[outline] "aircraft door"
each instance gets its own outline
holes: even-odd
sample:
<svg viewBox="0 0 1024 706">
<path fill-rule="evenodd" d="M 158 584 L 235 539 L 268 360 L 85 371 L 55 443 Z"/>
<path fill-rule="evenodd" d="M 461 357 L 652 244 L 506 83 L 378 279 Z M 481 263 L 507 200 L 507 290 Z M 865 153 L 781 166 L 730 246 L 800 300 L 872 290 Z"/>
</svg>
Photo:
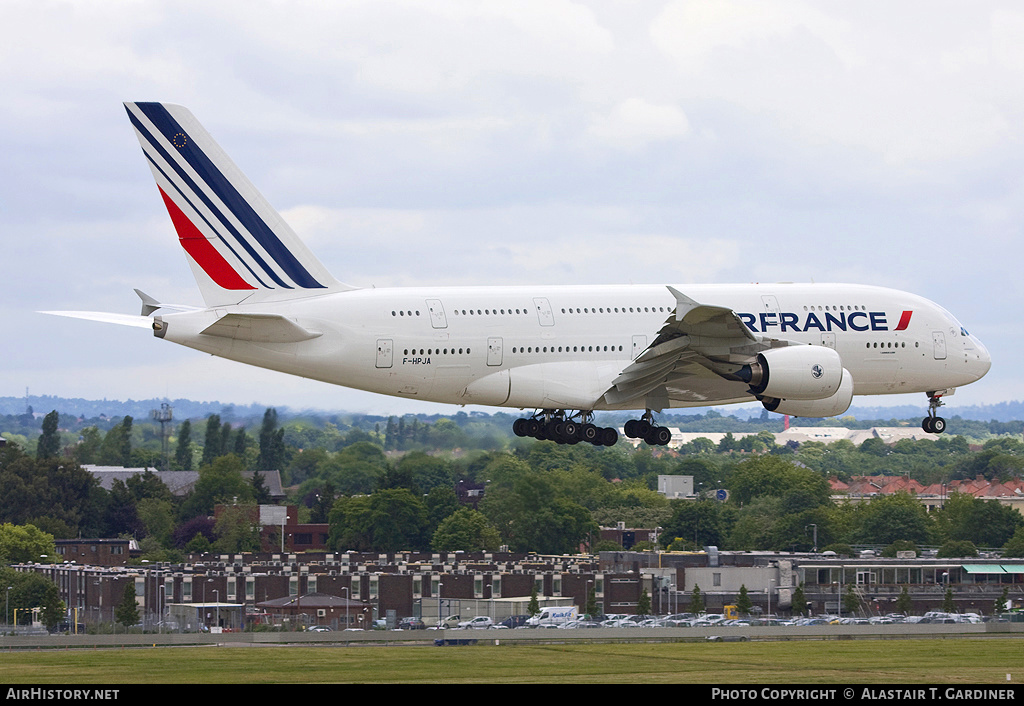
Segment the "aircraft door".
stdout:
<svg viewBox="0 0 1024 706">
<path fill-rule="evenodd" d="M 943 331 L 934 331 L 932 335 L 933 337 L 933 345 L 934 359 L 939 360 L 946 360 L 946 343 Z"/>
<path fill-rule="evenodd" d="M 634 360 L 643 353 L 647 346 L 646 341 L 646 335 L 634 335 L 632 338 L 632 350 L 631 359 Z"/>
<path fill-rule="evenodd" d="M 502 363 L 502 352 L 503 342 L 501 337 L 489 337 L 487 340 L 487 366 L 500 366 Z"/>
<path fill-rule="evenodd" d="M 538 315 L 540 326 L 554 326 L 553 312 L 547 298 L 534 298 L 535 307 Z"/>
<path fill-rule="evenodd" d="M 393 364 L 393 343 L 392 339 L 377 339 L 376 364 L 376 368 L 391 368 Z"/>
<path fill-rule="evenodd" d="M 427 299 L 426 304 L 430 317 L 431 324 L 434 329 L 443 329 L 447 327 L 446 317 L 441 300 L 437 299 Z"/>
</svg>

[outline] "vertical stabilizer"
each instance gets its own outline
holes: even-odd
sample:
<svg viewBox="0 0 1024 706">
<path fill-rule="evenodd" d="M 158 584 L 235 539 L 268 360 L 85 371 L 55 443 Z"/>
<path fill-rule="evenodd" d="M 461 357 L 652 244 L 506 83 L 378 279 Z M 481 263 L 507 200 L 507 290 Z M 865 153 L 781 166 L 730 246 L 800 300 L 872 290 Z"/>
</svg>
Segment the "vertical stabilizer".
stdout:
<svg viewBox="0 0 1024 706">
<path fill-rule="evenodd" d="M 336 281 L 187 109 L 179 106 L 159 102 L 124 103 L 207 306 L 235 304 L 245 301 L 279 301 L 354 288 Z"/>
</svg>

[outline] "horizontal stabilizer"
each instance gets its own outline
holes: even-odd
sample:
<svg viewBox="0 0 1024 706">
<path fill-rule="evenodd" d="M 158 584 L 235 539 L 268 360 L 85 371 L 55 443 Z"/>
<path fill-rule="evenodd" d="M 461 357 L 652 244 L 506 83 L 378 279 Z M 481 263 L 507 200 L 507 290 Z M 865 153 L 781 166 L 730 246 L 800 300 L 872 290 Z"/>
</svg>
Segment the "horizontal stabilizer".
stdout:
<svg viewBox="0 0 1024 706">
<path fill-rule="evenodd" d="M 76 311 L 43 311 L 38 313 L 89 320 L 143 328 L 151 328 L 153 321 L 150 317 L 102 312 Z"/>
<path fill-rule="evenodd" d="M 224 316 L 201 332 L 203 334 L 259 343 L 291 343 L 305 341 L 321 336 L 322 332 L 305 329 L 293 320 L 277 314 L 268 314 L 256 313 L 250 314 L 232 313 Z"/>
</svg>

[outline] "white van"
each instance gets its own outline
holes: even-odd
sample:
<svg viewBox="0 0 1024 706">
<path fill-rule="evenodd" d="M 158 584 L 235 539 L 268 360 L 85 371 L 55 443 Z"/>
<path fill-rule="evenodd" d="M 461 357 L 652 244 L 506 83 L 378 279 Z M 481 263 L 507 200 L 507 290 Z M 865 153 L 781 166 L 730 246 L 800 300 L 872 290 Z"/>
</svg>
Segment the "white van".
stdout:
<svg viewBox="0 0 1024 706">
<path fill-rule="evenodd" d="M 555 625 L 559 625 L 568 621 L 579 619 L 578 611 L 576 606 L 561 606 L 557 607 L 548 607 L 542 608 L 540 612 L 526 621 L 527 625 L 533 627 L 541 627 Z"/>
</svg>

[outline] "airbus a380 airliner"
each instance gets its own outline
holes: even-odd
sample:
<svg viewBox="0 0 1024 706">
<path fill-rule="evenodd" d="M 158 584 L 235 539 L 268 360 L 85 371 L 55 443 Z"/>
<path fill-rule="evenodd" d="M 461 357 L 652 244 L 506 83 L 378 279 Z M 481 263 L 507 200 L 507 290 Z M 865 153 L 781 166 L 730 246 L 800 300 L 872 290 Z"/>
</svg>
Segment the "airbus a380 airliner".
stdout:
<svg viewBox="0 0 1024 706">
<path fill-rule="evenodd" d="M 157 337 L 231 360 L 353 388 L 411 399 L 535 410 L 514 423 L 515 434 L 566 443 L 615 444 L 618 432 L 592 423 L 597 410 L 645 410 L 624 426 L 625 435 L 659 446 L 671 440 L 669 430 L 655 423 L 653 414 L 669 408 L 760 401 L 769 411 L 811 418 L 845 413 L 854 395 L 926 392 L 930 404 L 922 429 L 941 434 L 946 422 L 936 413 L 943 396 L 984 376 L 991 366 L 988 350 L 943 308 L 921 297 L 885 288 L 838 284 L 626 286 L 521 286 L 358 288 L 335 280 L 186 108 L 169 104 L 142 102 L 124 104 L 207 307 L 167 306 L 140 292 L 142 316 L 71 312 L 47 312 L 152 328 Z"/>
</svg>

